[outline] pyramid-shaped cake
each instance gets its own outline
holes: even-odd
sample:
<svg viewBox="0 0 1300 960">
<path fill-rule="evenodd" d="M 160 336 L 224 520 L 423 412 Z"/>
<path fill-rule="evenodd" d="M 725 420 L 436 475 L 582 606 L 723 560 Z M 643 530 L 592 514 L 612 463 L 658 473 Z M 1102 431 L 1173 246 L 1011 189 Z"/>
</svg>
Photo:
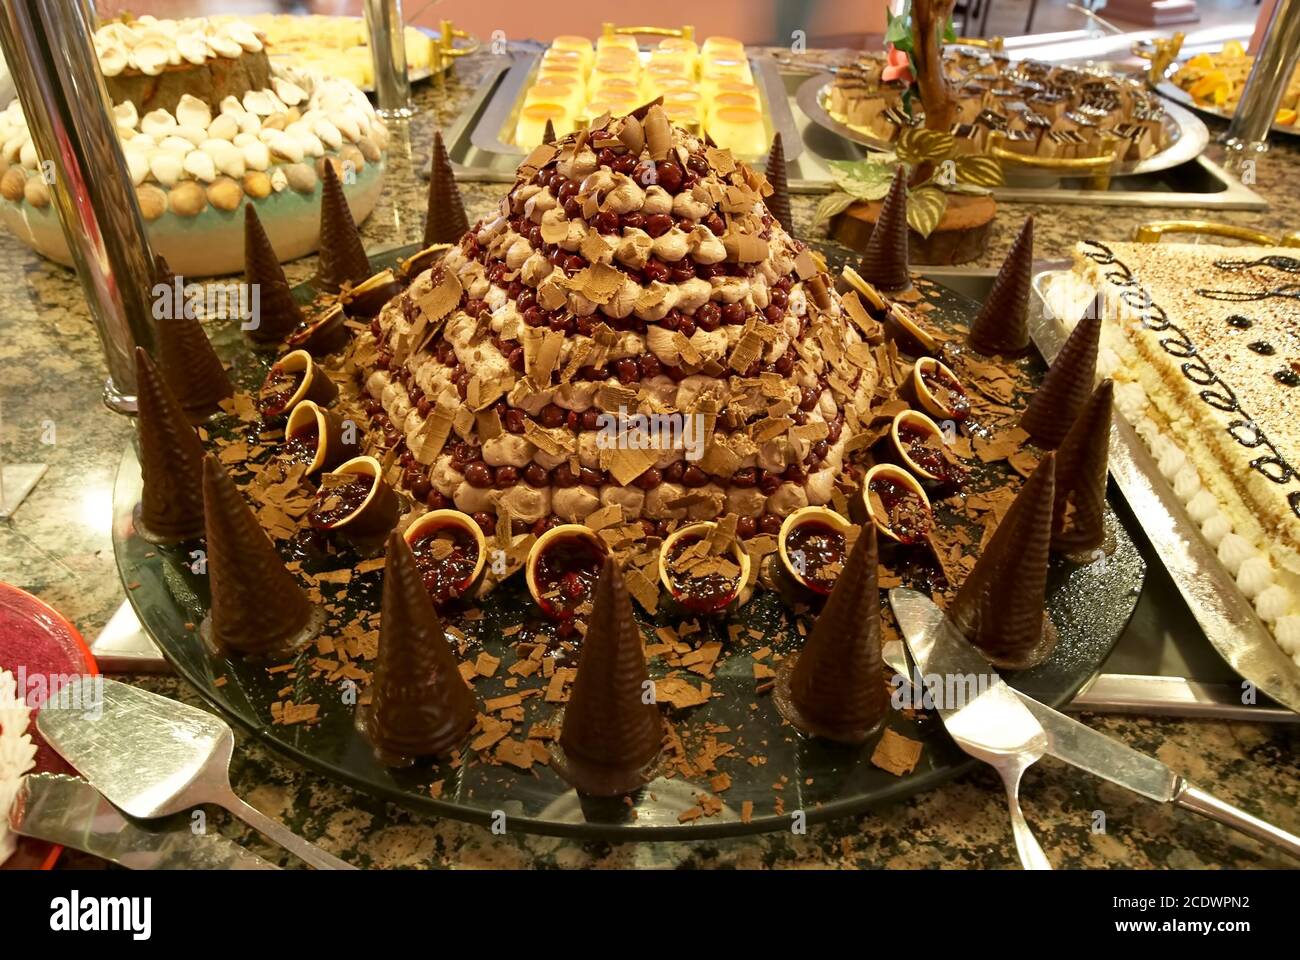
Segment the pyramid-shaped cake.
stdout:
<svg viewBox="0 0 1300 960">
<path fill-rule="evenodd" d="M 763 202 L 772 190 L 763 176 L 699 137 L 671 125 L 661 107 L 653 105 L 630 116 L 600 119 L 594 126 L 536 148 L 521 165 L 516 182 L 495 213 L 474 225 L 445 257 L 381 310 L 374 325 L 354 340 L 352 360 L 400 437 L 405 485 L 416 472 L 457 509 L 533 523 L 548 518 L 580 522 L 599 509 L 617 504 L 624 519 L 660 524 L 737 513 L 742 537 L 753 533 L 757 519 L 830 500 L 853 437 L 867 431 L 870 402 L 879 381 L 877 357 L 845 310 L 821 262 L 782 227 Z M 643 426 L 659 426 L 660 450 L 638 442 Z M 620 411 L 659 419 L 619 421 Z"/>
</svg>

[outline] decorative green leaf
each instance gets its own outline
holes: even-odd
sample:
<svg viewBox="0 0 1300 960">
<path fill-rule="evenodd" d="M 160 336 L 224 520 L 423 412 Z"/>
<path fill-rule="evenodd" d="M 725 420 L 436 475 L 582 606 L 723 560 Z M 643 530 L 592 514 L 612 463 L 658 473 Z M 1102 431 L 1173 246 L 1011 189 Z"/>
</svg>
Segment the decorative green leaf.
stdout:
<svg viewBox="0 0 1300 960">
<path fill-rule="evenodd" d="M 898 163 L 892 154 L 881 153 L 856 161 L 828 161 L 833 180 L 840 190 L 859 200 L 873 200 L 882 198 L 888 191 Z"/>
<path fill-rule="evenodd" d="M 928 237 L 941 221 L 947 206 L 947 195 L 936 186 L 923 186 L 909 192 L 907 216 L 910 227 L 923 237 Z"/>
<path fill-rule="evenodd" d="M 815 212 L 814 221 L 814 228 L 819 226 L 845 210 L 854 203 L 858 202 L 858 198 L 846 193 L 837 192 L 828 195 L 821 200 Z"/>
<path fill-rule="evenodd" d="M 1001 164 L 994 158 L 984 155 L 966 155 L 956 159 L 956 168 L 958 181 L 964 182 L 986 187 L 1000 186 L 1004 181 Z"/>
<path fill-rule="evenodd" d="M 900 159 L 911 165 L 917 165 L 926 162 L 935 162 L 948 158 L 955 148 L 955 139 L 950 133 L 922 128 L 909 128 L 900 136 L 896 145 L 896 151 Z"/>
<path fill-rule="evenodd" d="M 943 30 L 943 40 L 949 43 L 956 42 L 957 36 L 953 24 L 953 18 L 949 16 Z"/>
<path fill-rule="evenodd" d="M 887 28 L 884 40 L 886 44 L 892 44 L 899 50 L 911 50 L 912 35 L 910 17 L 910 10 L 905 9 L 901 14 L 895 16 L 887 11 Z"/>
<path fill-rule="evenodd" d="M 960 194 L 972 196 L 986 196 L 992 194 L 989 188 L 971 183 L 961 181 L 942 187 L 946 192 L 952 194 Z"/>
</svg>

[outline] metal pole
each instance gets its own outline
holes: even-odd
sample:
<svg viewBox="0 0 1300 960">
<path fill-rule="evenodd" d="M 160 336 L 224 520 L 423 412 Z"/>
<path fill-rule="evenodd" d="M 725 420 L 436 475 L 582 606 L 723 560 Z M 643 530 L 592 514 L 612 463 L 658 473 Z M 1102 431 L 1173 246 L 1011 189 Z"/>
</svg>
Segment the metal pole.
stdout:
<svg viewBox="0 0 1300 960">
<path fill-rule="evenodd" d="M 1283 93 L 1300 53 L 1300 0 L 1278 0 L 1229 128 L 1221 140 L 1229 150 L 1229 165 L 1235 168 L 1244 162 L 1250 155 L 1267 151 L 1267 137 Z"/>
<path fill-rule="evenodd" d="M 411 99 L 405 48 L 404 26 L 400 0 L 365 0 L 364 10 L 373 62 L 374 84 L 379 115 L 384 118 L 400 118 L 412 116 L 415 112 Z"/>
<path fill-rule="evenodd" d="M 0 45 L 10 68 L 37 154 L 43 159 L 51 194 L 104 351 L 109 375 L 102 397 L 115 412 L 131 413 L 135 411 L 134 346 L 154 347 L 154 326 L 151 297 L 153 258 L 134 189 L 118 139 L 110 102 L 91 40 L 92 33 L 84 0 L 12 0 L 0 7 Z"/>
</svg>

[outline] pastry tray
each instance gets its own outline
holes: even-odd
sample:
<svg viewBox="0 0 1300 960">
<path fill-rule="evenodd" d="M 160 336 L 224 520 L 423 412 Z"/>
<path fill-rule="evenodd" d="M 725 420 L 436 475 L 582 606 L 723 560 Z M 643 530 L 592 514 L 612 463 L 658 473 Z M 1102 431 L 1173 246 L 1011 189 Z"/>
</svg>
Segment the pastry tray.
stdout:
<svg viewBox="0 0 1300 960">
<path fill-rule="evenodd" d="M 1189 110 L 1175 104 L 1167 104 L 1165 110 L 1164 127 L 1171 141 L 1165 149 L 1143 160 L 1115 163 L 1110 172 L 1112 177 L 1121 177 L 1164 170 L 1193 160 L 1201 154 L 1209 143 L 1209 133 L 1203 121 Z M 796 100 L 801 110 L 816 123 L 847 139 L 875 150 L 890 151 L 894 145 L 837 119 L 825 108 L 823 94 L 834 78 L 831 73 L 813 76 L 801 84 L 796 94 Z M 1040 181 L 1044 176 L 1027 170 L 1024 174 Z"/>
<path fill-rule="evenodd" d="M 1289 710 L 1300 712 L 1300 669 L 1283 651 L 1222 564 L 1164 478 L 1142 440 L 1123 416 L 1116 416 L 1110 444 L 1110 472 L 1113 479 L 1195 621 L 1211 645 L 1241 678 Z M 1049 361 L 1055 357 L 1068 333 L 1046 306 L 1046 283 L 1070 267 L 1068 263 L 1056 262 L 1034 274 L 1030 323 L 1031 335 L 1038 350 Z M 1243 687 L 1237 689 L 1237 706 L 1251 707 L 1242 701 Z"/>
<path fill-rule="evenodd" d="M 1203 155 L 1173 168 L 1112 179 L 1110 190 L 1088 190 L 1083 179 L 1065 179 L 1046 185 L 999 187 L 993 192 L 998 201 L 1140 207 L 1263 210 L 1267 202 Z M 787 156 L 788 183 L 790 191 L 805 194 L 827 193 L 835 189 L 828 160 L 858 160 L 868 152 L 862 145 L 851 142 L 811 120 L 796 101 L 798 91 L 809 74 L 782 68 L 769 57 L 758 57 L 765 97 L 773 74 L 784 90 L 793 133 L 783 135 Z M 496 102 L 506 76 L 516 61 L 512 56 L 499 56 L 484 74 L 478 91 L 468 102 L 446 137 L 447 148 L 457 176 L 461 181 L 513 183 L 520 154 L 515 147 L 506 153 L 475 143 L 475 136 L 490 126 L 483 119 Z M 497 118 L 495 131 L 509 133 L 505 119 Z"/>
<path fill-rule="evenodd" d="M 471 142 L 477 149 L 510 157 L 512 166 L 530 152 L 513 144 L 513 135 L 526 93 L 531 85 L 542 56 L 539 51 L 516 52 L 513 61 L 471 130 Z M 795 160 L 804 147 L 795 127 L 789 101 L 777 67 L 769 56 L 751 55 L 749 61 L 762 104 L 766 143 L 770 143 L 775 133 L 780 133 L 785 146 L 787 161 Z M 745 161 L 755 161 L 763 158 L 743 156 Z"/>
<path fill-rule="evenodd" d="M 1227 122 L 1233 120 L 1233 113 L 1218 107 L 1200 103 L 1189 93 L 1169 78 L 1154 85 L 1154 89 L 1162 96 L 1169 100 L 1182 105 L 1202 114 Z M 1288 126 L 1275 123 L 1270 126 L 1271 132 L 1291 137 L 1300 137 L 1300 124 Z"/>
</svg>

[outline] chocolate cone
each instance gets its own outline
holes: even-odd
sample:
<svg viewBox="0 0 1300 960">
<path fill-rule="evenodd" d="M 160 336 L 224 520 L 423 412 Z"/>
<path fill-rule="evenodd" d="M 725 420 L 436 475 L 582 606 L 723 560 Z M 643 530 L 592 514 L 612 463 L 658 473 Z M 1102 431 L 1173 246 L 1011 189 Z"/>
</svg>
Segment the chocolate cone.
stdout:
<svg viewBox="0 0 1300 960">
<path fill-rule="evenodd" d="M 321 620 L 241 494 L 214 456 L 204 459 L 202 485 L 206 518 L 207 570 L 211 599 L 209 614 L 202 627 L 203 636 L 221 652 L 260 653 L 285 651 L 314 632 Z"/>
<path fill-rule="evenodd" d="M 398 532 L 388 537 L 379 642 L 370 703 L 361 716 L 363 730 L 385 762 L 408 763 L 415 758 L 445 756 L 462 743 L 478 719 L 475 697 L 464 680 L 408 544 Z"/>
<path fill-rule="evenodd" d="M 261 223 L 253 204 L 245 204 L 245 273 L 248 284 L 256 286 L 258 298 L 256 325 L 245 331 L 252 340 L 264 343 L 276 343 L 284 339 L 299 327 L 303 321 L 301 310 L 295 300 L 277 256 Z"/>
<path fill-rule="evenodd" d="M 321 206 L 318 287 L 325 292 L 338 292 L 345 284 L 358 285 L 373 273 L 358 230 L 347 202 L 345 194 L 332 165 L 323 164 Z"/>
<path fill-rule="evenodd" d="M 175 543 L 200 536 L 204 533 L 204 507 L 202 481 L 204 449 L 186 414 L 155 365 L 143 348 L 135 347 L 139 442 L 143 490 L 137 526 L 140 534 L 153 543 Z"/>
<path fill-rule="evenodd" d="M 555 754 L 557 770 L 582 793 L 595 796 L 617 796 L 637 790 L 646 780 L 646 767 L 656 758 L 662 746 L 663 726 L 657 705 L 644 699 L 649 678 L 640 631 L 636 624 L 620 568 L 612 558 L 607 558 L 594 591 L 590 618 Z"/>
<path fill-rule="evenodd" d="M 1108 464 L 1108 452 L 1112 417 L 1113 383 L 1107 378 L 1096 389 L 1071 427 L 1056 454 L 1056 473 L 1052 541 L 1052 549 L 1075 552 L 1092 550 L 1102 546 L 1105 538 L 1104 517 Z"/>
<path fill-rule="evenodd" d="M 1032 398 L 1019 423 L 1030 435 L 1035 444 L 1048 449 L 1057 449 L 1094 390 L 1101 323 L 1100 317 L 1090 312 L 1081 319 L 1063 346 Z"/>
<path fill-rule="evenodd" d="M 908 288 L 911 284 L 908 268 L 908 237 L 906 176 L 901 164 L 885 199 L 858 268 L 858 273 L 871 284 L 885 291 L 896 291 Z"/>
<path fill-rule="evenodd" d="M 173 307 L 170 317 L 160 320 L 158 327 L 158 350 L 163 374 L 168 386 L 192 421 L 201 421 L 217 411 L 220 401 L 233 395 L 234 389 L 228 375 L 197 318 L 184 309 L 183 299 L 178 306 L 173 295 Z M 156 255 L 155 265 L 158 282 L 175 291 L 176 277 L 163 257 Z"/>
<path fill-rule="evenodd" d="M 1055 481 L 1055 453 L 1048 453 L 1028 480 L 995 531 L 947 612 L 960 631 L 997 667 L 1019 670 L 1040 663 L 1053 648 L 1057 636 L 1044 612 Z"/>
<path fill-rule="evenodd" d="M 785 156 L 781 134 L 777 131 L 772 143 L 765 170 L 766 176 L 774 191 L 765 201 L 769 211 L 780 223 L 787 233 L 794 236 L 794 223 L 789 196 Z"/>
<path fill-rule="evenodd" d="M 1028 325 L 1027 321 L 1033 256 L 1033 219 L 1030 215 L 1025 221 L 982 306 L 971 326 L 968 339 L 974 348 L 986 354 L 1022 352 L 1029 344 Z"/>
<path fill-rule="evenodd" d="M 440 132 L 434 132 L 426 222 L 423 243 L 425 247 L 439 243 L 456 243 L 469 228 L 469 224 L 459 189 Z M 553 142 L 553 133 L 547 142 Z"/>
<path fill-rule="evenodd" d="M 552 120 L 548 118 L 545 124 L 543 138 L 543 142 L 548 144 L 556 142 L 557 137 L 556 132 Z M 441 143 L 440 133 L 436 133 L 439 143 Z"/>
<path fill-rule="evenodd" d="M 869 737 L 889 710 L 882 665 L 877 578 L 877 538 L 874 525 L 868 523 L 859 536 L 806 643 L 799 652 L 786 658 L 779 671 L 774 697 L 781 714 L 803 733 L 845 743 L 860 744 Z"/>
</svg>

